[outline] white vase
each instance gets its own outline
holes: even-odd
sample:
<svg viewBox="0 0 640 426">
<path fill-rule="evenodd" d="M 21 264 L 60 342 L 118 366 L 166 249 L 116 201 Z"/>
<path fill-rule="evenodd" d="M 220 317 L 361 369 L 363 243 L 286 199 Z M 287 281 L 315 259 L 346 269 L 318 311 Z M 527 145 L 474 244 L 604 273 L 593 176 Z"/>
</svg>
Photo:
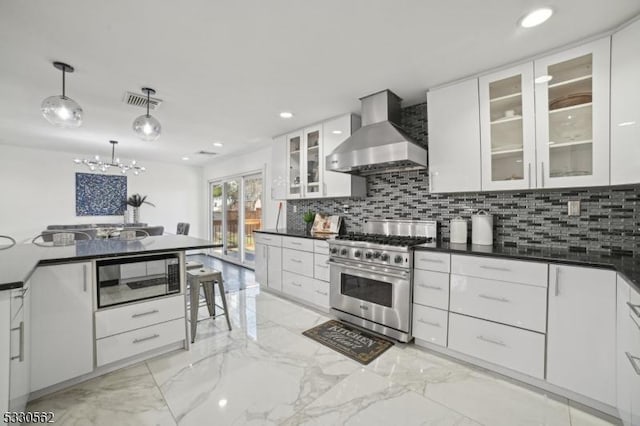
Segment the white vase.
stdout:
<svg viewBox="0 0 640 426">
<path fill-rule="evenodd" d="M 140 207 L 133 207 L 133 223 L 140 223 Z"/>
</svg>

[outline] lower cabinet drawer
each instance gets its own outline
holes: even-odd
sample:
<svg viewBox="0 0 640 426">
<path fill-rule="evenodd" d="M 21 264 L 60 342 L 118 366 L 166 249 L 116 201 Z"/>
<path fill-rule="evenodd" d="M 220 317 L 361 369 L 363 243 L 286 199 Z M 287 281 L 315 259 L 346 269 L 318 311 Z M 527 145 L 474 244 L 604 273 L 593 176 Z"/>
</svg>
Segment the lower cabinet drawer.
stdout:
<svg viewBox="0 0 640 426">
<path fill-rule="evenodd" d="M 329 267 L 327 263 L 329 256 L 325 255 L 317 254 L 317 252 L 314 256 L 314 277 L 319 280 L 328 281 L 330 280 Z"/>
<path fill-rule="evenodd" d="M 449 308 L 449 273 L 434 272 L 417 269 L 414 269 L 414 298 L 413 302 L 425 306 L 429 306 L 446 310 Z"/>
<path fill-rule="evenodd" d="M 314 273 L 314 253 L 297 250 L 287 249 L 283 249 L 282 258 L 282 266 L 283 270 L 310 277 L 312 278 Z"/>
<path fill-rule="evenodd" d="M 412 333 L 415 338 L 445 347 L 447 346 L 448 312 L 443 310 L 413 304 L 413 314 Z"/>
<path fill-rule="evenodd" d="M 452 313 L 449 314 L 449 326 L 448 347 L 453 350 L 541 379 L 544 377 L 545 335 L 508 326 Z"/>
<path fill-rule="evenodd" d="M 329 245 L 327 241 L 323 240 L 314 240 L 314 252 L 319 254 L 328 255 L 329 253 Z"/>
<path fill-rule="evenodd" d="M 451 274 L 450 311 L 485 319 L 501 323 L 544 333 L 546 329 L 547 307 L 547 289 L 542 287 Z"/>
<path fill-rule="evenodd" d="M 286 271 L 283 271 L 283 277 L 282 290 L 284 293 L 299 299 L 313 303 L 314 287 L 314 279 L 304 276 Z"/>
<path fill-rule="evenodd" d="M 102 366 L 170 344 L 186 339 L 185 318 L 180 318 L 174 320 L 127 332 L 96 340 L 96 346 L 97 366 Z"/>
<path fill-rule="evenodd" d="M 95 318 L 96 338 L 98 339 L 116 334 L 183 317 L 185 316 L 185 300 L 183 295 L 173 297 L 157 299 L 151 301 L 99 311 L 95 312 Z"/>
<path fill-rule="evenodd" d="M 313 292 L 314 290 L 313 299 L 313 303 L 318 306 L 329 310 L 330 304 L 330 300 L 329 291 L 330 287 L 329 283 L 324 281 L 318 280 L 314 280 L 314 285 Z"/>
</svg>

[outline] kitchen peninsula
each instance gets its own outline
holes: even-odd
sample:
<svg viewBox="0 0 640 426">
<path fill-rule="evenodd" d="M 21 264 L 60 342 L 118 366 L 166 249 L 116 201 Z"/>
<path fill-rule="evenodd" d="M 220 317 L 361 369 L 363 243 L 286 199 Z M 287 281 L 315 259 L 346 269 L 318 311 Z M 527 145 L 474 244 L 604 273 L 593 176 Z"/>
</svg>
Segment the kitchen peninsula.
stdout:
<svg viewBox="0 0 640 426">
<path fill-rule="evenodd" d="M 181 348 L 188 349 L 185 294 L 185 251 L 217 247 L 209 241 L 181 235 L 166 235 L 131 241 L 111 239 L 77 241 L 71 246 L 45 247 L 32 244 L 18 244 L 12 247 L 0 245 L 0 368 L 0 404 L 3 411 L 23 411 L 27 401 L 88 379 L 156 355 Z"/>
</svg>

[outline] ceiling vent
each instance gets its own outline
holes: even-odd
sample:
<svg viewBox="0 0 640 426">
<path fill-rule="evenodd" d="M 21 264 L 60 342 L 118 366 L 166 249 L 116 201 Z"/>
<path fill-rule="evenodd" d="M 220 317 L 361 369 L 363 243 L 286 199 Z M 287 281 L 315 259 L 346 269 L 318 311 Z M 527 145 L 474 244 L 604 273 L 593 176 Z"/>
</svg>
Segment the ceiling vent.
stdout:
<svg viewBox="0 0 640 426">
<path fill-rule="evenodd" d="M 125 92 L 123 99 L 123 102 L 129 105 L 142 108 L 146 108 L 147 100 L 147 96 L 143 94 L 136 93 L 130 92 Z M 158 98 L 150 97 L 149 104 L 150 110 L 157 110 L 163 101 Z"/>
<path fill-rule="evenodd" d="M 197 152 L 198 155 L 210 156 L 214 156 L 219 154 L 218 153 L 209 151 L 202 150 Z"/>
</svg>

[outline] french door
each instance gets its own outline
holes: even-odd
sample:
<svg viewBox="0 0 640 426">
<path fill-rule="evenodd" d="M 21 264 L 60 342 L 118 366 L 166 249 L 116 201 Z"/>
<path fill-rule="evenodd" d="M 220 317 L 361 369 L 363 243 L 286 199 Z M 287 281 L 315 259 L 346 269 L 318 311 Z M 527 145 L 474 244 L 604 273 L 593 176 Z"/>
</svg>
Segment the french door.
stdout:
<svg viewBox="0 0 640 426">
<path fill-rule="evenodd" d="M 261 228 L 263 223 L 263 175 L 261 171 L 248 174 L 230 177 L 210 182 L 210 237 L 213 242 L 223 246 L 212 250 L 213 255 L 231 262 L 253 267 L 255 258 L 255 243 L 253 231 Z"/>
</svg>

